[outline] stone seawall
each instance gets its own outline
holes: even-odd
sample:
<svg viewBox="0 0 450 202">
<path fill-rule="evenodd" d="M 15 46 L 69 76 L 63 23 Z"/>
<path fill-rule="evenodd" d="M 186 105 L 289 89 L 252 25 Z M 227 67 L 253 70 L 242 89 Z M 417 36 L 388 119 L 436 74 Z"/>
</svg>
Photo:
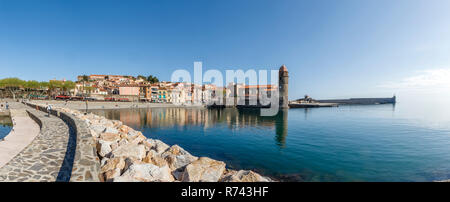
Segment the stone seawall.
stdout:
<svg viewBox="0 0 450 202">
<path fill-rule="evenodd" d="M 40 129 L 42 129 L 42 121 L 35 115 L 29 111 L 27 109 L 27 113 L 31 119 L 35 121 L 39 126 Z"/>
<path fill-rule="evenodd" d="M 76 135 L 76 148 L 74 156 L 73 168 L 72 173 L 71 182 L 99 182 L 99 172 L 100 168 L 99 159 L 97 156 L 97 152 L 94 141 L 90 132 L 87 128 L 86 124 L 82 121 L 74 117 L 70 114 L 63 112 L 59 112 L 60 116 L 69 126 L 73 130 Z"/>
<path fill-rule="evenodd" d="M 99 174 L 100 166 L 94 141 L 90 132 L 84 122 L 79 119 L 68 113 L 57 110 L 51 110 L 51 114 L 56 116 L 62 119 L 68 126 L 74 136 L 69 137 L 69 143 L 73 147 L 75 147 L 75 151 L 70 151 L 69 146 L 66 152 L 66 156 L 69 158 L 73 158 L 72 171 L 70 181 L 73 182 L 99 182 Z M 34 104 L 30 103 L 24 103 L 31 107 L 47 113 L 47 110 L 45 106 L 38 106 Z M 31 118 L 33 119 L 42 127 L 41 121 L 35 116 L 31 113 L 29 113 Z"/>
<path fill-rule="evenodd" d="M 85 114 L 79 111 L 66 108 L 56 108 L 50 113 L 61 114 L 65 114 L 71 121 L 72 119 L 77 130 L 77 153 L 73 171 L 71 181 L 86 181 L 88 176 L 91 175 L 93 181 L 97 180 L 111 182 L 174 182 L 178 181 L 189 182 L 267 182 L 274 181 L 269 178 L 262 176 L 252 171 L 244 170 L 239 171 L 227 169 L 224 162 L 211 159 L 207 157 L 197 157 L 192 155 L 187 151 L 177 145 L 170 146 L 159 140 L 147 138 L 139 131 L 137 131 L 125 125 L 120 121 L 107 119 L 104 117 L 95 115 L 91 113 Z M 80 165 L 89 165 L 90 173 L 82 172 L 75 170 L 77 162 Z M 94 159 L 90 156 L 94 153 L 98 166 L 93 163 Z M 38 106 L 38 108 L 46 110 L 44 106 Z M 31 107 L 36 107 L 36 105 L 28 103 Z M 86 162 L 80 159 L 88 159 Z M 95 169 L 98 169 L 96 174 Z"/>
<path fill-rule="evenodd" d="M 318 102 L 323 103 L 327 103 L 346 104 L 352 104 L 356 105 L 357 104 L 362 105 L 381 104 L 391 104 L 389 103 L 395 104 L 396 102 L 396 98 L 395 96 L 391 98 L 357 98 L 343 99 L 339 99 L 321 100 L 317 100 Z"/>
</svg>

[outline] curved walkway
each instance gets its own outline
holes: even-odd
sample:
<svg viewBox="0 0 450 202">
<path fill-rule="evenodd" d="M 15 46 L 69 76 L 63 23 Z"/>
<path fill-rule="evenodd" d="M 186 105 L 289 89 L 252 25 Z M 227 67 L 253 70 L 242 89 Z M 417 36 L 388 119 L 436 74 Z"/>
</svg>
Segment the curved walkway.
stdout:
<svg viewBox="0 0 450 202">
<path fill-rule="evenodd" d="M 66 154 L 65 152 L 74 151 L 76 144 L 68 140 L 70 136 L 69 128 L 66 123 L 59 118 L 52 115 L 49 118 L 46 113 L 27 107 L 26 109 L 30 112 L 30 115 L 42 121 L 41 131 L 29 145 L 4 166 L 0 170 L 0 181 L 24 181 L 28 182 L 37 181 L 69 181 L 71 175 L 73 162 L 73 155 Z"/>
<path fill-rule="evenodd" d="M 39 134 L 40 130 L 39 125 L 33 120 L 29 117 L 27 113 L 23 104 L 16 103 L 12 105 L 10 111 L 12 120 L 14 124 L 13 128 L 10 132 L 4 139 L 4 141 L 0 141 L 0 168 L 4 166 L 8 162 L 12 159 L 18 154 L 28 145 L 32 142 L 35 137 Z"/>
</svg>

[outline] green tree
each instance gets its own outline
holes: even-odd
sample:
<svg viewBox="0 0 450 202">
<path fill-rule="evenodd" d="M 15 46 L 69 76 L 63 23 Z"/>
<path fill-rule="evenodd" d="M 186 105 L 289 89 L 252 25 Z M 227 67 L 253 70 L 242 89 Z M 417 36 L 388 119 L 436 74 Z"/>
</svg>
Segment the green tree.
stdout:
<svg viewBox="0 0 450 202">
<path fill-rule="evenodd" d="M 41 89 L 47 89 L 49 86 L 49 82 L 43 81 L 41 82 L 39 82 L 40 88 Z"/>
<path fill-rule="evenodd" d="M 30 81 L 26 81 L 24 85 L 24 88 L 32 90 L 35 90 L 40 88 L 40 82 L 39 82 L 35 80 L 28 80 Z"/>
<path fill-rule="evenodd" d="M 85 75 L 82 75 L 82 81 L 86 81 L 87 82 L 89 80 L 89 76 Z"/>
<path fill-rule="evenodd" d="M 30 96 L 30 92 L 33 92 L 39 89 L 40 89 L 40 83 L 37 81 L 33 80 L 29 80 L 29 81 L 24 82 L 24 88 L 26 93 L 25 96 L 28 97 Z"/>
<path fill-rule="evenodd" d="M 64 82 L 63 82 L 61 87 L 64 92 L 68 92 L 76 87 L 76 84 L 74 82 L 70 81 L 66 81 Z"/>
<path fill-rule="evenodd" d="M 91 93 L 94 89 L 94 87 L 87 86 L 86 88 L 85 86 L 85 90 L 88 92 L 88 96 L 90 96 Z"/>
<path fill-rule="evenodd" d="M 160 80 L 156 77 L 152 75 L 151 75 L 147 77 L 147 81 L 152 84 L 154 83 L 158 83 L 159 81 Z"/>
<path fill-rule="evenodd" d="M 25 81 L 22 80 L 18 78 L 7 78 L 0 80 L 0 87 L 3 88 L 11 93 L 13 97 L 13 99 L 16 99 L 16 96 L 21 90 L 25 85 Z"/>
<path fill-rule="evenodd" d="M 63 84 L 63 82 L 62 81 L 54 80 L 50 80 L 48 86 L 49 97 L 50 96 L 51 96 L 55 95 L 58 91 L 59 90 L 62 88 Z"/>
</svg>

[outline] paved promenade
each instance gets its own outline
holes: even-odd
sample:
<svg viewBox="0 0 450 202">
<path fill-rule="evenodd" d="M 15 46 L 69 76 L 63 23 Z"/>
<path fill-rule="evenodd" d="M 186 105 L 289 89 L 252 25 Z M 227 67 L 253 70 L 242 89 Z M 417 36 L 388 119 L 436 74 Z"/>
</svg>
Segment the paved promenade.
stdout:
<svg viewBox="0 0 450 202">
<path fill-rule="evenodd" d="M 25 105 L 18 103 L 11 103 L 11 116 L 14 124 L 13 129 L 5 138 L 5 140 L 0 142 L 0 168 L 4 166 L 8 162 L 12 159 L 18 154 L 28 145 L 32 142 L 35 137 L 39 134 L 40 130 L 39 125 L 33 120 L 29 117 L 25 109 Z"/>
<path fill-rule="evenodd" d="M 23 108 L 26 109 L 33 115 L 42 121 L 42 127 L 40 133 L 35 137 L 33 141 L 0 169 L 0 181 L 24 181 L 28 182 L 37 181 L 69 181 L 72 169 L 73 157 L 75 155 L 70 152 L 75 150 L 76 145 L 74 141 L 69 141 L 70 134 L 69 127 L 60 118 L 53 116 L 47 117 L 46 113 L 32 109 L 29 107 Z M 24 127 L 30 127 L 28 125 Z"/>
</svg>

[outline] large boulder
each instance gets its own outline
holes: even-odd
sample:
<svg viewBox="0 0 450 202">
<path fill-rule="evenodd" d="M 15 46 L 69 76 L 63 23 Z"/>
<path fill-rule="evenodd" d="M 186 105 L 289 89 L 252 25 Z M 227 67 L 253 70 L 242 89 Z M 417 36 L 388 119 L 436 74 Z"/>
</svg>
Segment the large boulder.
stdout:
<svg viewBox="0 0 450 202">
<path fill-rule="evenodd" d="M 104 132 L 107 133 L 115 133 L 115 134 L 119 133 L 119 129 L 118 131 L 115 127 L 114 129 L 112 122 L 110 127 L 106 127 L 106 128 Z"/>
<path fill-rule="evenodd" d="M 122 133 L 127 133 L 131 130 L 133 130 L 133 129 L 126 125 L 122 125 L 119 127 L 119 131 L 124 132 Z"/>
<path fill-rule="evenodd" d="M 117 158 L 112 158 L 107 161 L 102 167 L 101 170 L 102 172 L 106 172 L 112 170 L 118 169 L 121 170 L 125 168 L 125 162 L 123 158 L 119 158 L 115 157 Z"/>
<path fill-rule="evenodd" d="M 122 146 L 128 144 L 128 141 L 126 139 L 122 139 L 118 142 L 118 146 Z"/>
<path fill-rule="evenodd" d="M 120 176 L 121 172 L 122 171 L 118 168 L 115 169 L 111 170 L 110 170 L 104 173 L 104 180 L 108 182 L 110 182 L 114 180 L 114 178 L 116 178 Z"/>
<path fill-rule="evenodd" d="M 146 141 L 151 145 L 152 145 L 150 149 L 156 150 L 155 151 L 159 154 L 160 154 L 167 150 L 170 146 L 159 140 L 151 139 L 147 139 Z"/>
<path fill-rule="evenodd" d="M 106 127 L 102 125 L 94 124 L 93 123 L 90 127 L 90 129 L 96 133 L 97 134 L 103 133 L 105 131 Z"/>
<path fill-rule="evenodd" d="M 168 166 L 159 167 L 155 165 L 146 163 L 148 164 L 132 164 L 121 176 L 114 178 L 113 182 L 170 182 L 174 181 L 174 177 L 170 174 L 170 170 Z"/>
<path fill-rule="evenodd" d="M 131 130 L 128 130 L 128 134 L 127 132 L 128 136 L 132 137 L 142 134 L 140 131 L 137 131 L 133 129 L 129 129 Z"/>
<path fill-rule="evenodd" d="M 105 157 L 107 155 L 112 151 L 111 146 L 110 146 L 113 142 L 101 140 L 100 139 L 97 143 L 96 148 L 98 153 L 101 157 Z"/>
<path fill-rule="evenodd" d="M 112 120 L 112 121 L 114 125 L 114 127 L 119 128 L 124 124 L 120 121 L 118 120 Z"/>
<path fill-rule="evenodd" d="M 160 167 L 167 165 L 167 162 L 159 155 L 153 150 L 149 150 L 151 151 L 147 152 L 147 155 L 142 161 L 146 163 L 150 163 L 156 165 Z"/>
<path fill-rule="evenodd" d="M 105 140 L 103 141 L 115 142 L 119 140 L 120 139 L 120 135 L 116 133 L 109 133 L 105 132 L 105 133 L 100 134 L 100 139 Z"/>
<path fill-rule="evenodd" d="M 186 166 L 180 178 L 182 178 L 180 180 L 184 182 L 217 182 L 220 178 L 225 170 L 225 163 L 221 161 L 217 161 L 206 157 L 200 157 L 198 160 L 194 161 Z"/>
<path fill-rule="evenodd" d="M 101 133 L 98 133 L 95 131 L 91 129 L 89 129 L 91 134 L 94 138 L 98 138 L 100 134 Z"/>
<path fill-rule="evenodd" d="M 138 132 L 134 135 L 130 135 L 130 133 L 128 133 L 127 138 L 128 141 L 133 144 L 137 144 L 142 142 L 146 140 L 147 138 L 140 132 Z"/>
<path fill-rule="evenodd" d="M 171 170 L 175 170 L 185 166 L 194 161 L 198 159 L 198 157 L 193 156 L 182 148 L 177 145 L 174 145 L 161 154 L 161 157 L 165 160 L 166 160 Z"/>
<path fill-rule="evenodd" d="M 121 157 L 126 158 L 128 157 L 141 160 L 142 159 L 146 156 L 146 152 L 145 147 L 144 145 L 130 144 L 125 144 L 120 146 L 112 152 L 112 157 Z"/>
<path fill-rule="evenodd" d="M 264 177 L 252 171 L 246 170 L 242 170 L 236 171 L 232 170 L 225 174 L 220 180 L 220 182 L 271 182 L 270 178 Z"/>
</svg>

